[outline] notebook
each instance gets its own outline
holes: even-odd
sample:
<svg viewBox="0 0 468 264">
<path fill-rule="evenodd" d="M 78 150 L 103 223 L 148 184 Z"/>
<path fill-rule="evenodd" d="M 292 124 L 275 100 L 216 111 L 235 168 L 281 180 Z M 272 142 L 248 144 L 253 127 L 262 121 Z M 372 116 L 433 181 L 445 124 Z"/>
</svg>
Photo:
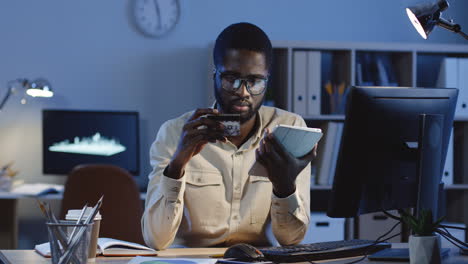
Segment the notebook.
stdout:
<svg viewBox="0 0 468 264">
<path fill-rule="evenodd" d="M 116 239 L 108 238 L 98 238 L 98 247 L 97 254 L 105 256 L 153 256 L 157 255 L 157 251 L 148 247 L 135 243 Z M 45 257 L 51 257 L 51 253 L 49 241 L 35 246 L 35 250 L 41 255 Z"/>
<path fill-rule="evenodd" d="M 37 183 L 34 183 L 30 184 L 22 184 L 18 186 L 13 187 L 13 189 L 9 192 L 13 193 L 27 195 L 33 196 L 37 196 L 54 193 L 62 193 L 64 189 L 64 185 L 55 184 Z"/>
<path fill-rule="evenodd" d="M 166 257 L 189 256 L 207 256 L 220 257 L 223 255 L 227 248 L 220 248 L 216 247 L 206 248 L 170 248 L 157 251 L 145 246 L 135 243 L 115 239 L 109 238 L 98 238 L 98 255 L 109 256 L 153 256 Z M 49 243 L 47 242 L 35 246 L 35 251 L 45 257 L 51 257 L 51 253 Z"/>
</svg>

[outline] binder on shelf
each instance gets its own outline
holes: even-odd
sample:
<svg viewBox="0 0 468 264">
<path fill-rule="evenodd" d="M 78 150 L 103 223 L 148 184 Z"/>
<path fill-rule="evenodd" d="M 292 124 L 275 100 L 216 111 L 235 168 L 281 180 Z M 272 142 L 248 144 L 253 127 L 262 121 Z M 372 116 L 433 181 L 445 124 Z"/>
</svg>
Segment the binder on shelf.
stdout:
<svg viewBox="0 0 468 264">
<path fill-rule="evenodd" d="M 356 84 L 360 86 L 375 86 L 374 79 L 374 74 L 373 68 L 374 69 L 372 62 L 373 61 L 372 57 L 373 57 L 371 53 L 367 52 L 359 52 L 356 56 Z"/>
<path fill-rule="evenodd" d="M 333 179 L 334 179 L 337 162 L 338 155 L 339 153 L 342 135 L 344 124 L 345 123 L 336 123 L 337 125 L 336 133 L 332 153 L 331 163 L 330 167 L 330 171 L 328 179 L 328 185 L 333 185 Z"/>
<path fill-rule="evenodd" d="M 336 139 L 336 136 L 338 128 L 338 122 L 327 122 L 322 130 L 324 134 L 324 137 L 319 144 L 318 148 L 317 173 L 318 175 L 317 180 L 317 184 L 320 185 L 325 186 L 329 184 L 329 180 L 332 163 L 332 159 L 333 151 Z"/>
<path fill-rule="evenodd" d="M 293 111 L 300 115 L 321 115 L 321 55 L 320 51 L 294 51 L 294 55 L 293 83 Z"/>
<path fill-rule="evenodd" d="M 307 97 L 306 91 L 307 91 L 307 51 L 294 51 L 293 60 L 293 111 L 297 114 L 305 116 L 307 113 L 306 101 Z"/>
<path fill-rule="evenodd" d="M 307 115 L 321 115 L 321 53 L 318 51 L 308 51 L 307 54 L 307 102 L 306 100 L 307 108 Z"/>
<path fill-rule="evenodd" d="M 345 218 L 331 218 L 326 215 L 326 213 L 320 212 L 310 212 L 310 223 L 308 229 L 304 238 L 301 243 L 302 244 L 330 241 L 345 240 Z"/>
<path fill-rule="evenodd" d="M 448 57 L 443 60 L 439 74 L 437 84 L 438 87 L 451 88 L 458 88 L 459 90 L 458 98 L 455 113 L 455 117 L 468 117 L 468 58 L 456 58 Z"/>
<path fill-rule="evenodd" d="M 459 78 L 459 94 L 457 103 L 460 117 L 461 116 L 468 116 L 468 58 L 460 58 L 459 61 L 459 70 L 458 74 Z"/>
<path fill-rule="evenodd" d="M 383 232 L 383 230 L 389 230 L 393 228 L 398 221 L 389 217 L 381 212 L 374 212 L 376 213 L 363 214 L 358 217 L 358 233 L 357 235 L 359 239 L 376 240 Z M 396 235 L 402 232 L 402 226 L 400 225 L 395 227 L 395 229 L 386 237 L 390 237 Z M 400 236 L 396 236 L 387 241 L 389 242 L 394 243 L 400 243 L 402 238 L 401 234 Z M 389 212 L 395 216 L 399 213 L 395 210 Z"/>
<path fill-rule="evenodd" d="M 454 181 L 453 169 L 454 165 L 453 158 L 454 154 L 453 143 L 454 140 L 453 127 L 452 130 L 449 141 L 447 152 L 444 169 L 442 176 L 442 182 L 446 185 L 444 186 L 453 185 Z"/>
<path fill-rule="evenodd" d="M 441 67 L 439 73 L 437 84 L 438 87 L 447 88 L 459 88 L 458 85 L 458 58 L 445 58 L 442 62 Z"/>
<path fill-rule="evenodd" d="M 315 181 L 313 185 L 320 185 L 320 182 L 324 183 L 322 179 L 320 179 L 321 173 L 320 171 L 322 166 L 325 150 L 327 139 L 329 135 L 328 134 L 328 127 L 330 122 L 327 122 L 320 126 L 322 130 L 323 135 L 321 141 L 318 143 L 317 156 L 312 162 L 310 166 L 315 167 Z"/>
<path fill-rule="evenodd" d="M 376 64 L 377 74 L 378 72 L 377 84 L 383 86 L 399 86 L 395 76 L 395 72 L 392 65 L 391 60 L 390 54 L 375 54 L 374 58 L 375 58 L 374 64 L 375 63 Z"/>
<path fill-rule="evenodd" d="M 378 74 L 378 80 L 377 84 L 381 86 L 389 86 L 389 78 L 386 70 L 382 60 L 377 56 L 375 63 L 376 63 Z"/>
<path fill-rule="evenodd" d="M 358 86 L 362 86 L 364 82 L 363 79 L 363 74 L 362 63 L 358 63 L 360 62 L 356 63 L 356 83 Z"/>
</svg>

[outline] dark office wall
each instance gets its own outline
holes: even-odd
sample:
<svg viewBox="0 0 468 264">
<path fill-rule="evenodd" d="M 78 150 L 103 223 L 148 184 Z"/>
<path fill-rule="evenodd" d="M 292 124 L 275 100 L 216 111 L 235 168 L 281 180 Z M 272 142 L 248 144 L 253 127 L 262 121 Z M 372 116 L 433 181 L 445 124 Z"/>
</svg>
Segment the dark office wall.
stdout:
<svg viewBox="0 0 468 264">
<path fill-rule="evenodd" d="M 378 42 L 467 44 L 462 38 L 438 28 L 427 42 L 419 37 L 408 21 L 403 7 L 419 1 L 407 0 L 296 0 L 292 1 L 274 0 L 244 0 L 230 1 L 208 0 L 180 0 L 181 18 L 175 30 L 162 39 L 153 39 L 142 36 L 133 26 L 129 15 L 133 0 L 88 0 L 74 1 L 52 0 L 17 0 L 1 2 L 0 7 L 0 97 L 6 92 L 5 82 L 19 77 L 34 78 L 41 76 L 50 79 L 57 96 L 49 100 L 41 99 L 29 100 L 27 105 L 21 105 L 19 93 L 13 96 L 0 114 L 0 164 L 13 160 L 20 173 L 17 177 L 28 182 L 48 182 L 63 183 L 65 177 L 42 175 L 41 108 L 53 108 L 139 111 L 141 119 L 141 175 L 137 178 L 140 185 L 146 185 L 146 176 L 150 170 L 148 155 L 149 148 L 162 122 L 194 108 L 206 106 L 206 88 L 208 76 L 209 45 L 224 27 L 235 22 L 246 21 L 258 24 L 275 40 Z M 468 31 L 468 0 L 454 0 L 445 17 L 452 18 Z M 38 210 L 26 210 L 26 205 L 20 208 L 21 217 L 38 215 Z"/>
</svg>

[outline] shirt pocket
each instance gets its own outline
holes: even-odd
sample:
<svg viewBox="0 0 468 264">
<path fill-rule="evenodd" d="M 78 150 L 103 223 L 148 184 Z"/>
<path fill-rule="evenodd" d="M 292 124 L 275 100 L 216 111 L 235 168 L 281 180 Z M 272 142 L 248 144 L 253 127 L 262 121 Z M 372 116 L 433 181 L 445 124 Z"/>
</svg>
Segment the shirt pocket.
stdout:
<svg viewBox="0 0 468 264">
<path fill-rule="evenodd" d="M 224 188 L 222 175 L 217 171 L 197 170 L 187 171 L 185 198 L 185 206 L 188 212 L 188 216 L 195 232 L 196 226 L 210 226 L 219 225 L 223 215 L 222 206 L 222 200 L 224 196 Z"/>
<path fill-rule="evenodd" d="M 268 177 L 251 175 L 249 177 L 250 188 L 250 192 L 256 197 L 250 197 L 249 202 L 251 203 L 250 212 L 250 224 L 252 225 L 263 226 L 266 222 L 269 216 L 271 206 L 272 184 Z"/>
</svg>

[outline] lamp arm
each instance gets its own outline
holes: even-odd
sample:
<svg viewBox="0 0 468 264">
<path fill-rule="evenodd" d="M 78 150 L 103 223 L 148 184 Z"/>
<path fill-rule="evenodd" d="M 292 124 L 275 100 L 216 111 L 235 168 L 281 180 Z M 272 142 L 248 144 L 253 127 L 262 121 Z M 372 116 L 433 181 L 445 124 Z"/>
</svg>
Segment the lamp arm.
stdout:
<svg viewBox="0 0 468 264">
<path fill-rule="evenodd" d="M 18 79 L 16 80 L 10 81 L 7 83 L 8 89 L 7 93 L 6 94 L 3 98 L 0 104 L 0 112 L 3 108 L 3 107 L 9 98 L 14 92 L 15 90 L 14 85 L 15 83 L 19 83 L 24 87 L 27 82 L 27 80 L 25 79 Z"/>
<path fill-rule="evenodd" d="M 465 38 L 467 41 L 468 39 L 468 35 L 461 31 L 459 31 L 458 34 L 459 34 Z"/>
<path fill-rule="evenodd" d="M 437 25 L 455 33 L 457 33 L 461 31 L 461 26 L 458 24 L 456 24 L 441 17 L 440 17 L 437 22 Z"/>
<path fill-rule="evenodd" d="M 0 104 L 0 111 L 1 111 L 4 105 L 7 101 L 13 92 L 14 90 L 13 86 L 9 86 L 8 90 L 6 94 L 3 98 L 3 99 Z"/>
<path fill-rule="evenodd" d="M 456 24 L 447 20 L 443 18 L 439 18 L 438 22 L 437 20 L 437 25 L 455 33 L 457 33 L 461 35 L 466 39 L 468 40 L 468 35 L 461 31 L 461 26 L 458 24 Z"/>
</svg>

